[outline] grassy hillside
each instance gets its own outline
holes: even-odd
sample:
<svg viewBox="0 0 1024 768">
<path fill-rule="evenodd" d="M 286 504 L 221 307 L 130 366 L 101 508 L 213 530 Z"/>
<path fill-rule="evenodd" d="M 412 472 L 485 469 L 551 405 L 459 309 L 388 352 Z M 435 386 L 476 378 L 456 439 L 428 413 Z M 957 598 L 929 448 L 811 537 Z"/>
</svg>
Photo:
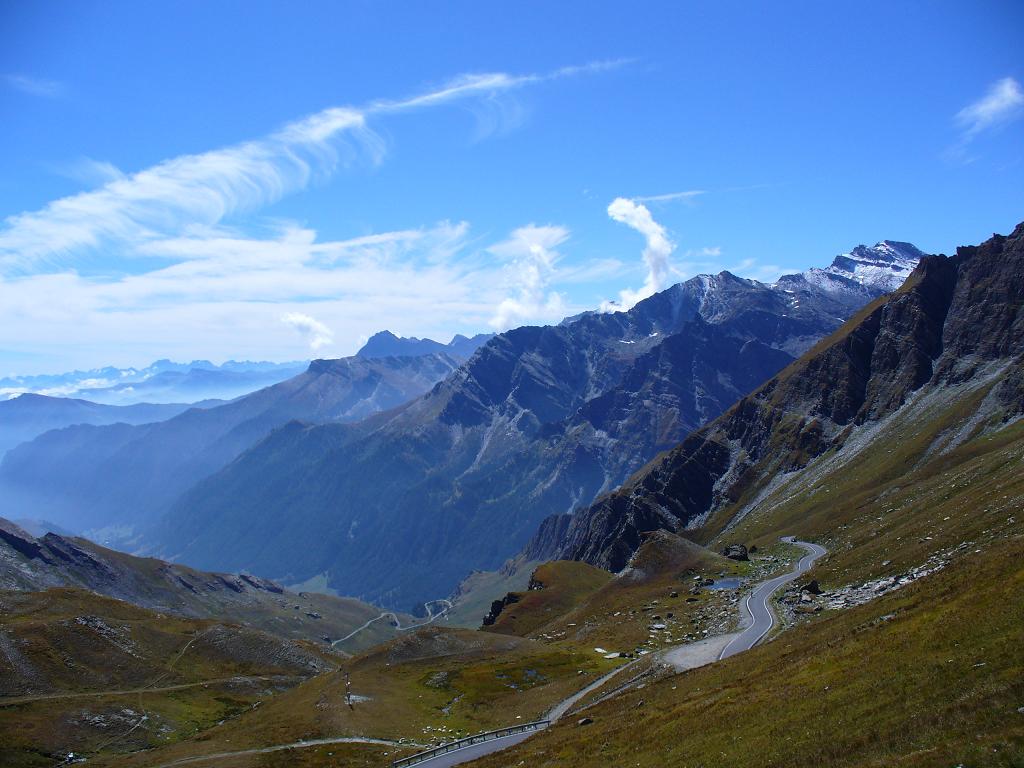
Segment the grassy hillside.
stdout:
<svg viewBox="0 0 1024 768">
<path fill-rule="evenodd" d="M 1005 540 L 991 543 L 978 556 L 961 558 L 946 569 L 890 595 L 791 632 L 768 644 L 720 663 L 669 678 L 588 709 L 592 724 L 578 727 L 575 717 L 511 750 L 473 763 L 482 768 L 516 765 L 545 766 L 785 766 L 792 768 L 827 766 L 1024 766 L 1024 651 L 1020 645 L 1024 606 L 1019 598 L 1024 585 L 1024 543 L 1018 531 Z"/>
<path fill-rule="evenodd" d="M 0 764 L 7 766 L 52 765 L 69 752 L 118 755 L 180 740 L 254 707 L 256 702 L 334 667 L 341 659 L 314 645 L 284 640 L 244 627 L 163 615 L 81 590 L 55 589 L 44 592 L 0 592 Z"/>
<path fill-rule="evenodd" d="M 192 739 L 162 749 L 116 760 L 117 766 L 155 766 L 190 757 L 335 737 L 358 736 L 431 744 L 463 735 L 539 718 L 554 704 L 615 665 L 595 654 L 556 648 L 521 638 L 475 631 L 432 628 L 413 633 L 345 662 L 341 670 L 321 675 L 263 703 L 260 707 Z M 339 765 L 329 747 L 289 752 L 303 765 Z M 397 754 L 413 751 L 385 745 L 358 750 L 367 764 L 386 765 Z M 276 757 L 247 758 L 241 765 L 291 765 L 281 753 Z M 351 709 L 345 702 L 345 674 L 347 670 L 356 699 Z"/>
<path fill-rule="evenodd" d="M 737 540 L 764 546 L 786 533 L 823 542 L 830 552 L 810 574 L 827 592 L 821 598 L 779 611 L 792 628 L 765 645 L 712 666 L 668 678 L 586 710 L 594 724 L 576 728 L 576 717 L 503 756 L 482 761 L 478 765 L 595 766 L 599 765 L 690 766 L 778 765 L 783 766 L 1024 766 L 1024 648 L 1021 643 L 1024 620 L 1024 526 L 1020 523 L 1024 497 L 1024 420 L 1000 425 L 975 418 L 989 389 L 981 387 L 917 399 L 859 441 L 779 480 L 733 527 L 722 529 L 738 508 L 727 509 L 707 525 L 720 542 Z M 852 597 L 857 606 L 833 610 L 834 601 Z M 933 572 L 918 579 L 922 566 Z"/>
<path fill-rule="evenodd" d="M 555 561 L 540 565 L 533 571 L 528 591 L 509 593 L 513 601 L 499 614 L 494 624 L 483 628 L 488 631 L 511 635 L 528 636 L 544 624 L 574 608 L 604 585 L 612 578 L 611 574 L 588 564 L 570 561 Z"/>
<path fill-rule="evenodd" d="M 380 615 L 380 609 L 357 600 L 312 592 L 292 592 L 273 582 L 253 576 L 206 572 L 158 559 L 139 557 L 112 550 L 82 538 L 50 534 L 37 538 L 0 517 L 0 589 L 38 591 L 53 587 L 81 588 L 156 611 L 189 618 L 214 619 L 258 628 L 286 639 L 305 640 L 326 645 L 327 641 L 343 637 Z M 396 634 L 390 621 L 375 621 L 359 633 L 358 642 L 369 645 L 389 639 Z M 410 617 L 399 616 L 406 624 Z"/>
<path fill-rule="evenodd" d="M 987 387 L 938 408 L 928 400 L 912 405 L 877 429 L 861 449 L 829 454 L 783 482 L 727 532 L 716 537 L 766 543 L 786 533 L 819 539 L 830 549 L 830 555 L 815 571 L 823 583 L 836 586 L 902 572 L 927 560 L 983 538 L 1019 530 L 1024 499 L 1024 472 L 1020 472 L 1024 455 L 1024 420 L 1000 429 L 971 424 L 971 416 L 988 393 Z M 733 506 L 711 521 L 711 531 L 737 510 Z M 958 445 L 950 443 L 957 435 L 969 434 L 973 428 L 976 437 Z"/>
</svg>

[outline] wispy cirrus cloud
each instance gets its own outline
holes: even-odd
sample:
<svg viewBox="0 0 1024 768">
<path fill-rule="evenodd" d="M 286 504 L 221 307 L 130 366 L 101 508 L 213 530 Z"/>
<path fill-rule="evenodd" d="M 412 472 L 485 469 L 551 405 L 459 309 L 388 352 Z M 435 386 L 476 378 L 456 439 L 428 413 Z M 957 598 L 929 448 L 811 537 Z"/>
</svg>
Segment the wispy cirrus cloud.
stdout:
<svg viewBox="0 0 1024 768">
<path fill-rule="evenodd" d="M 557 250 L 569 231 L 556 226 L 520 228 L 490 248 L 469 237 L 468 223 L 443 221 L 428 227 L 375 233 L 345 240 L 324 240 L 306 224 L 261 218 L 258 210 L 355 162 L 381 163 L 388 148 L 374 126 L 389 115 L 466 102 L 474 105 L 531 85 L 611 69 L 626 63 L 618 60 L 530 75 L 467 75 L 403 99 L 373 101 L 359 107 L 333 107 L 293 121 L 256 140 L 169 159 L 135 173 L 125 173 L 111 164 L 86 158 L 60 171 L 96 188 L 56 200 L 41 209 L 10 216 L 0 224 L 0 347 L 21 355 L 47 350 L 47 358 L 72 366 L 142 362 L 152 357 L 234 357 L 293 359 L 304 346 L 325 353 L 349 353 L 357 339 L 387 327 L 399 333 L 445 337 L 455 331 L 472 332 L 489 323 L 549 322 L 579 308 L 566 306 L 551 286 L 559 279 Z M 615 264 L 601 264 L 598 271 L 615 270 Z M 566 273 L 566 280 L 586 278 Z"/>
<path fill-rule="evenodd" d="M 968 148 L 980 135 L 1024 116 L 1024 89 L 1013 77 L 1005 77 L 992 84 L 981 98 L 960 110 L 954 117 L 954 123 L 960 131 L 960 139 L 945 151 L 947 159 L 962 162 L 969 162 L 975 159 L 967 156 Z"/>
<path fill-rule="evenodd" d="M 61 96 L 64 92 L 64 87 L 62 83 L 53 80 L 20 74 L 8 74 L 3 76 L 3 80 L 11 87 L 24 93 L 45 98 L 55 98 Z"/>
<path fill-rule="evenodd" d="M 385 142 L 369 125 L 372 119 L 385 115 L 429 108 L 465 99 L 498 94 L 532 84 L 613 69 L 626 63 L 625 59 L 560 69 L 546 74 L 513 75 L 504 73 L 462 75 L 437 88 L 402 99 L 373 101 L 362 107 L 332 107 L 294 121 L 262 138 L 210 151 L 172 158 L 136 173 L 114 179 L 97 189 L 56 200 L 42 209 L 8 217 L 0 230 L 0 271 L 27 270 L 45 261 L 110 242 L 125 243 L 130 247 L 194 225 L 211 226 L 238 212 L 252 211 L 306 187 L 316 175 L 329 176 L 342 164 L 352 162 L 358 157 L 380 163 L 386 151 Z"/>
<path fill-rule="evenodd" d="M 556 249 L 569 232 L 559 227 L 523 227 L 489 248 L 483 247 L 465 222 L 440 222 L 428 228 L 383 232 L 341 241 L 321 240 L 314 230 L 289 222 L 278 222 L 278 228 L 257 238 L 222 226 L 144 244 L 139 255 L 164 265 L 141 273 L 93 278 L 68 270 L 0 278 L 0 348 L 18 354 L 45 350 L 55 369 L 108 363 L 137 364 L 157 357 L 204 358 L 296 359 L 312 347 L 321 355 L 351 354 L 359 345 L 358 340 L 386 327 L 402 335 L 418 335 L 447 340 L 455 331 L 475 332 L 493 320 L 498 307 L 510 297 L 519 303 L 505 307 L 511 322 L 551 322 L 583 308 L 564 305 L 550 287 L 558 279 Z M 312 318 L 330 332 L 300 321 L 297 316 Z M 529 244 L 540 246 L 541 252 L 530 252 Z"/>
<path fill-rule="evenodd" d="M 962 130 L 964 139 L 968 140 L 972 139 L 981 132 L 1017 118 L 1024 114 L 1024 90 L 1013 77 L 1005 77 L 992 84 L 984 96 L 961 110 L 955 117 L 955 121 Z"/>
</svg>

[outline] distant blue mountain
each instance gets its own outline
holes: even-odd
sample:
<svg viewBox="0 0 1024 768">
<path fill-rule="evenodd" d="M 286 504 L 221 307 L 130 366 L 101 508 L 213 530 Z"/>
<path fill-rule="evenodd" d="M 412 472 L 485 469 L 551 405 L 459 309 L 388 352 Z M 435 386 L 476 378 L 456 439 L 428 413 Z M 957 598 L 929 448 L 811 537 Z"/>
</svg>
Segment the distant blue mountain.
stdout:
<svg viewBox="0 0 1024 768">
<path fill-rule="evenodd" d="M 357 353 L 357 357 L 371 359 L 389 357 L 412 357 L 438 353 L 444 353 L 465 361 L 480 347 L 493 337 L 493 334 L 479 334 L 469 338 L 458 334 L 447 345 L 427 338 L 420 339 L 415 337 L 400 337 L 386 330 L 373 335 Z"/>
<path fill-rule="evenodd" d="M 280 363 L 240 361 L 228 361 L 218 366 L 204 359 L 181 364 L 163 358 L 142 369 L 107 367 L 85 371 L 74 371 L 66 373 L 11 377 L 0 379 L 0 400 L 25 393 L 56 397 L 79 398 L 98 404 L 114 405 L 190 403 L 211 399 L 230 400 L 297 375 L 306 369 L 308 361 Z"/>
<path fill-rule="evenodd" d="M 50 430 L 81 424 L 94 425 L 106 425 L 118 423 L 138 425 L 166 420 L 194 406 L 187 404 L 150 404 L 146 403 L 123 406 L 105 405 L 78 399 L 62 398 L 27 393 L 0 402 L 0 458 L 7 451 Z M 218 404 L 223 401 L 208 401 L 199 405 L 208 406 Z"/>
</svg>

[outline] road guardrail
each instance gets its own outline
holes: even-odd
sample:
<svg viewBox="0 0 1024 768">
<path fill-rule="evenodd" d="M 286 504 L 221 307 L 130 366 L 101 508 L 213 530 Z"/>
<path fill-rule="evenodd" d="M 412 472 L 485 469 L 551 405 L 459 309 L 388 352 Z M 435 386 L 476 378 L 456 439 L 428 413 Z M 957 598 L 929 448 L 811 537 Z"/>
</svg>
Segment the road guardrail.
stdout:
<svg viewBox="0 0 1024 768">
<path fill-rule="evenodd" d="M 550 725 L 550 720 L 541 720 L 533 722 L 481 733 L 439 746 L 392 762 L 392 768 L 405 768 L 438 756 L 452 752 L 476 744 L 524 732 L 541 730 Z"/>
</svg>

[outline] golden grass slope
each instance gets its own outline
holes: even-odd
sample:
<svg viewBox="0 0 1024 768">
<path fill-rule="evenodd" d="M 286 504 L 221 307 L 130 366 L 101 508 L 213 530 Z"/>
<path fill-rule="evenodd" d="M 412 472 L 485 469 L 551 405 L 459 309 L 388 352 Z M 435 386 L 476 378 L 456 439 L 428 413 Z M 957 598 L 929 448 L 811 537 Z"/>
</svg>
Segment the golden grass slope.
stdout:
<svg viewBox="0 0 1024 768">
<path fill-rule="evenodd" d="M 946 767 L 950 766 L 1024 766 L 1024 654 L 1020 641 L 1024 620 L 1024 543 L 1019 532 L 1006 539 L 987 543 L 980 554 L 958 560 L 948 568 L 890 595 L 785 634 L 775 641 L 716 664 L 672 677 L 588 709 L 591 725 L 578 726 L 574 717 L 510 750 L 473 763 L 481 768 L 522 765 L 541 767 L 620 766 L 706 768 L 748 765 L 800 768 L 871 766 Z"/>
<path fill-rule="evenodd" d="M 0 764 L 6 766 L 53 765 L 69 753 L 120 754 L 180 740 L 250 708 L 256 702 L 334 667 L 341 659 L 312 644 L 282 640 L 257 630 L 214 622 L 163 615 L 81 590 L 62 588 L 39 593 L 0 591 Z"/>
</svg>

